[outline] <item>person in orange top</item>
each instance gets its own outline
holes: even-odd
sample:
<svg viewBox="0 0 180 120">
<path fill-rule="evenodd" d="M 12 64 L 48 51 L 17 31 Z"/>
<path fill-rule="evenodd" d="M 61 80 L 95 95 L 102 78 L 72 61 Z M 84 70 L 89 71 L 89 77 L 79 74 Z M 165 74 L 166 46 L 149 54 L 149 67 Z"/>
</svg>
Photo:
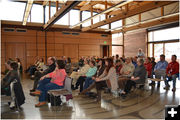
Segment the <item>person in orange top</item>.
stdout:
<svg viewBox="0 0 180 120">
<path fill-rule="evenodd" d="M 172 80 L 173 82 L 173 87 L 172 91 L 175 92 L 176 90 L 176 79 L 179 75 L 179 63 L 176 61 L 177 57 L 176 55 L 172 55 L 171 60 L 171 61 L 168 65 L 166 69 L 167 80 L 165 80 L 165 85 L 167 86 L 163 89 L 169 90 L 170 85 L 167 83 Z"/>
<path fill-rule="evenodd" d="M 38 87 L 36 91 L 30 94 L 35 95 L 39 95 L 39 103 L 35 105 L 35 107 L 39 107 L 45 105 L 46 103 L 47 92 L 50 90 L 57 89 L 62 89 L 64 86 L 64 81 L 67 74 L 66 74 L 64 61 L 62 60 L 57 60 L 56 65 L 56 69 L 52 72 L 40 78 L 39 86 Z M 45 79 L 47 78 L 52 78 L 50 79 Z"/>
<path fill-rule="evenodd" d="M 146 69 L 148 74 L 148 78 L 150 78 L 152 73 L 152 67 L 151 58 L 149 57 L 147 57 L 145 61 L 144 65 Z"/>
</svg>

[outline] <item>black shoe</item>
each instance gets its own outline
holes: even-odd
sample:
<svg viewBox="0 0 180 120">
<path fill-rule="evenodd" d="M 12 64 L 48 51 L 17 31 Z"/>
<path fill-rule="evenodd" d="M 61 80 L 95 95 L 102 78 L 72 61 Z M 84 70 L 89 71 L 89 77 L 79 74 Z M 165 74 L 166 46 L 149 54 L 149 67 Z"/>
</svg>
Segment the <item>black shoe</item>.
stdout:
<svg viewBox="0 0 180 120">
<path fill-rule="evenodd" d="M 153 86 L 155 85 L 155 83 L 151 83 L 148 85 Z"/>
<path fill-rule="evenodd" d="M 74 90 L 78 89 L 77 85 L 76 87 L 72 88 L 72 90 Z"/>
<path fill-rule="evenodd" d="M 35 89 L 31 89 L 33 90 L 30 90 L 30 92 L 35 92 Z"/>
<path fill-rule="evenodd" d="M 74 85 L 71 85 L 71 89 L 74 89 L 75 88 Z"/>
<path fill-rule="evenodd" d="M 127 94 L 120 94 L 120 95 L 124 100 L 126 98 Z"/>
</svg>

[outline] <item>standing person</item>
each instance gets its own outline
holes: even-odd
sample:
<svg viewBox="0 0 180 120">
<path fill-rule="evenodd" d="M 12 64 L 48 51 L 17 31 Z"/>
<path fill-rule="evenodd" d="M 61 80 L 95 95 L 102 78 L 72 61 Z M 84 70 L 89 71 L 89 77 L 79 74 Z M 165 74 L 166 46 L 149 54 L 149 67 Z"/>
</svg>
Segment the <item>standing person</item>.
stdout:
<svg viewBox="0 0 180 120">
<path fill-rule="evenodd" d="M 168 65 L 168 63 L 165 59 L 165 55 L 161 54 L 160 57 L 160 61 L 158 61 L 154 68 L 155 77 L 159 79 L 163 78 L 163 80 L 165 80 L 166 74 L 166 69 Z M 155 85 L 155 83 L 156 82 L 152 81 L 152 85 Z M 160 87 L 160 83 L 159 81 L 157 86 Z"/>
<path fill-rule="evenodd" d="M 146 68 L 144 66 L 144 60 L 141 58 L 140 57 L 137 61 L 137 65 L 138 65 L 135 69 L 135 70 L 130 80 L 128 80 L 125 86 L 124 90 L 121 95 L 122 97 L 126 97 L 126 96 L 130 91 L 133 86 L 135 87 L 137 83 L 138 84 L 144 84 L 145 83 L 146 75 Z"/>
<path fill-rule="evenodd" d="M 171 60 L 171 61 L 168 65 L 166 70 L 166 74 L 168 79 L 166 80 L 165 78 L 165 83 L 166 87 L 163 89 L 169 90 L 170 85 L 168 83 L 171 79 L 173 82 L 173 86 L 172 91 L 175 92 L 176 90 L 176 79 L 179 75 L 179 63 L 175 60 L 177 60 L 177 56 L 176 55 L 172 55 Z"/>
<path fill-rule="evenodd" d="M 149 57 L 147 57 L 145 61 L 144 65 L 148 73 L 148 78 L 151 78 L 152 70 L 151 58 Z"/>
<path fill-rule="evenodd" d="M 140 47 L 138 50 L 138 52 L 137 56 L 141 58 L 144 58 L 145 57 L 144 53 Z"/>
<path fill-rule="evenodd" d="M 34 92 L 36 90 L 38 83 L 39 79 L 43 76 L 55 70 L 56 67 L 55 62 L 56 62 L 54 58 L 55 57 L 49 57 L 47 63 L 48 61 L 48 68 L 46 70 L 42 71 L 43 72 L 37 71 L 35 74 L 35 78 L 33 88 L 34 89 L 30 90 L 30 92 Z"/>
<path fill-rule="evenodd" d="M 23 103 L 24 105 L 25 99 L 25 98 L 21 83 L 20 82 L 20 77 L 18 73 L 18 64 L 15 62 L 11 62 L 10 64 L 6 64 L 6 65 L 9 70 L 9 71 L 3 79 L 2 81 L 1 90 L 6 89 L 4 88 L 9 88 L 9 92 L 11 93 L 11 99 L 12 99 L 10 103 L 10 106 L 9 107 L 13 109 L 14 108 L 18 106 L 20 107 Z"/>
<path fill-rule="evenodd" d="M 40 95 L 39 98 L 39 103 L 34 106 L 36 107 L 40 107 L 46 104 L 47 93 L 49 90 L 58 89 L 62 89 L 64 86 L 64 82 L 66 75 L 65 68 L 64 70 L 65 66 L 65 65 L 63 60 L 57 60 L 56 65 L 56 69 L 52 72 L 45 75 L 40 78 L 39 86 L 38 87 L 35 92 L 33 92 L 30 94 L 36 95 Z"/>
<path fill-rule="evenodd" d="M 110 88 L 111 88 L 111 93 L 112 91 L 113 95 L 117 96 L 118 93 L 117 93 L 119 85 L 118 87 L 118 81 L 116 75 L 117 77 L 116 72 L 116 70 L 113 64 L 113 59 L 109 58 L 105 60 L 106 69 L 102 76 L 100 77 L 102 78 L 97 77 L 99 78 L 96 78 L 96 82 L 106 81 L 109 80 L 110 81 L 110 85 L 107 86 Z M 98 87 L 102 87 L 100 84 Z M 102 88 L 97 88 L 98 90 Z M 99 95 L 98 97 L 100 97 Z"/>
</svg>

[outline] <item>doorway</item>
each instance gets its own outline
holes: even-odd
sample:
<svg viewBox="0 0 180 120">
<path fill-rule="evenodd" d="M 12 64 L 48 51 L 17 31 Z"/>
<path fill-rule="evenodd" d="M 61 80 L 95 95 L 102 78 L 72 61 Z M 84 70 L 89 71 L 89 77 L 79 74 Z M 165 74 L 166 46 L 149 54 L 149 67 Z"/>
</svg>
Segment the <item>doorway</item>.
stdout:
<svg viewBox="0 0 180 120">
<path fill-rule="evenodd" d="M 101 45 L 101 57 L 109 57 L 109 45 Z"/>
</svg>

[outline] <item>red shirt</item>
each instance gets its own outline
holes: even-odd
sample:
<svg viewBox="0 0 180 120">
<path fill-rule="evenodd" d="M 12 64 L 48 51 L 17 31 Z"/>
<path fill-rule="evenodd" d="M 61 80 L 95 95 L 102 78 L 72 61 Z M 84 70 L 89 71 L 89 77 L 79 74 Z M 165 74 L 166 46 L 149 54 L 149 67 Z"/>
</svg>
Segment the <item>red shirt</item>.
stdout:
<svg viewBox="0 0 180 120">
<path fill-rule="evenodd" d="M 49 75 L 51 79 L 51 83 L 54 83 L 60 86 L 63 86 L 64 84 L 64 82 L 66 75 L 65 69 L 55 69 L 53 72 L 49 73 Z"/>
<path fill-rule="evenodd" d="M 167 67 L 166 70 L 166 74 L 170 74 L 173 75 L 179 73 L 179 64 L 176 60 L 175 62 L 170 62 Z"/>
<path fill-rule="evenodd" d="M 150 63 L 144 63 L 144 65 L 148 73 L 148 77 L 150 77 L 152 72 L 152 64 Z"/>
</svg>

